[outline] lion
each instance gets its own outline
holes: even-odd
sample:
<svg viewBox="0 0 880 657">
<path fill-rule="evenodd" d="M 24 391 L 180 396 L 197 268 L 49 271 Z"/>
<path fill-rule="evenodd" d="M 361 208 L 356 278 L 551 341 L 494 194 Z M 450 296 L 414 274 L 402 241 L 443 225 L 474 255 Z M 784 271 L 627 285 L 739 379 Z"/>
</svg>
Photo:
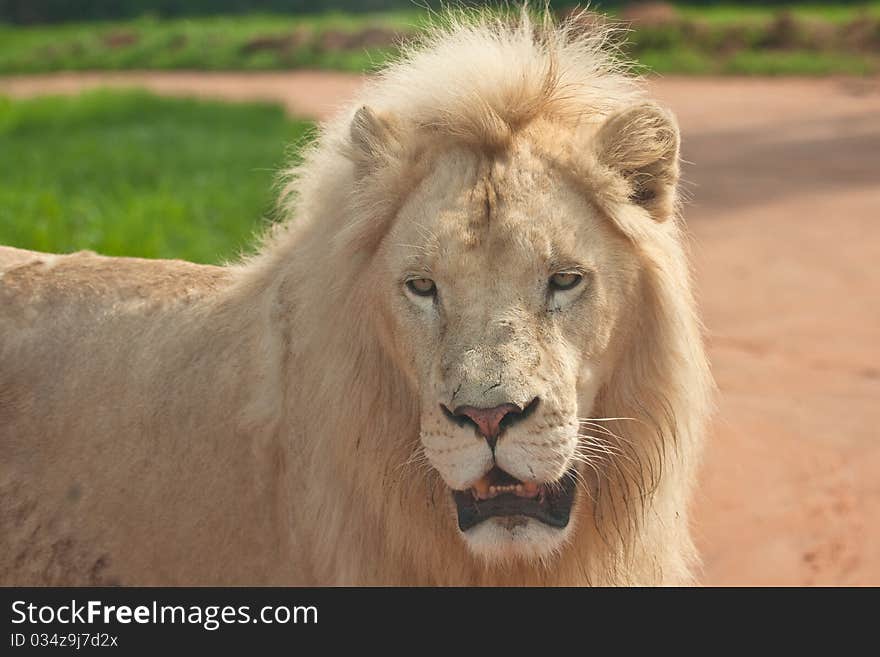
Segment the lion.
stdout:
<svg viewBox="0 0 880 657">
<path fill-rule="evenodd" d="M 449 18 L 370 82 L 345 111 L 325 125 L 298 164 L 285 173 L 280 202 L 287 218 L 266 234 L 256 255 L 221 267 L 80 253 L 55 255 L 0 249 L 0 580 L 4 584 L 260 585 L 651 585 L 692 583 L 698 562 L 687 514 L 713 389 L 690 278 L 678 193 L 680 136 L 673 114 L 654 103 L 608 45 L 608 28 L 523 13 L 512 18 L 483 14 Z"/>
</svg>

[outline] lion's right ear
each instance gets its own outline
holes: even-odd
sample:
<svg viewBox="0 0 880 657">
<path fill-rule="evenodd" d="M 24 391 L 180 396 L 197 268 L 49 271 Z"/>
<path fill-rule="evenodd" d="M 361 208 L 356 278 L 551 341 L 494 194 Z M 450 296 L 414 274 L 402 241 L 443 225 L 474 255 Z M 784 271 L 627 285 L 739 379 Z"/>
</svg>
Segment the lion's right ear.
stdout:
<svg viewBox="0 0 880 657">
<path fill-rule="evenodd" d="M 350 136 L 352 149 L 351 154 L 360 174 L 368 173 L 388 160 L 396 151 L 399 144 L 397 137 L 397 132 L 391 120 L 379 116 L 370 107 L 363 106 L 358 109 L 353 118 L 350 127 Z"/>
<path fill-rule="evenodd" d="M 657 221 L 663 221 L 673 216 L 679 172 L 679 158 L 680 138 L 677 123 L 672 113 L 653 103 L 647 102 L 627 108 L 608 118 L 600 128 L 595 141 L 596 157 L 603 164 L 623 178 L 628 188 L 627 194 L 630 202 L 642 207 Z"/>
</svg>

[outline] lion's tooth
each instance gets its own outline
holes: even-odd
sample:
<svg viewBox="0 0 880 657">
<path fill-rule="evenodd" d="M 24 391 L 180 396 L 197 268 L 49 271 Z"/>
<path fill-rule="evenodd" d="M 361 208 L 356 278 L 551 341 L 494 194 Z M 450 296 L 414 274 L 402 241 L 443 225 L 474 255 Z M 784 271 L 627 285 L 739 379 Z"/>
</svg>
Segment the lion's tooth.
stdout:
<svg viewBox="0 0 880 657">
<path fill-rule="evenodd" d="M 521 484 L 516 487 L 516 495 L 521 497 L 528 498 L 533 498 L 537 495 L 538 491 L 538 487 L 536 484 L 526 483 L 525 484 Z"/>
<path fill-rule="evenodd" d="M 485 476 L 475 482 L 472 487 L 472 490 L 475 491 L 475 496 L 479 499 L 485 499 L 488 497 L 490 488 L 487 480 Z"/>
</svg>

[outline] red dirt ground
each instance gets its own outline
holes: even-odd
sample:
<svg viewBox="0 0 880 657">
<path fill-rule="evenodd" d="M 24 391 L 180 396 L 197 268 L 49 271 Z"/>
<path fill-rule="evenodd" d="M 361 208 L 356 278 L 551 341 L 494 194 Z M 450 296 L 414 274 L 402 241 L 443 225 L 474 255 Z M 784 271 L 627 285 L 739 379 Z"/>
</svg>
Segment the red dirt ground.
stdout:
<svg viewBox="0 0 880 657">
<path fill-rule="evenodd" d="M 685 212 L 693 239 L 694 266 L 719 396 L 696 503 L 695 532 L 704 559 L 703 584 L 880 585 L 880 264 L 880 81 L 872 79 L 667 78 L 651 81 L 652 92 L 678 113 L 683 132 L 686 188 L 691 198 Z M 240 100 L 261 99 L 283 102 L 292 113 L 325 118 L 363 82 L 359 76 L 309 72 L 248 74 L 176 73 L 73 74 L 0 79 L 0 92 L 16 96 L 50 92 L 67 93 L 98 85 L 143 86 L 158 92 Z"/>
</svg>

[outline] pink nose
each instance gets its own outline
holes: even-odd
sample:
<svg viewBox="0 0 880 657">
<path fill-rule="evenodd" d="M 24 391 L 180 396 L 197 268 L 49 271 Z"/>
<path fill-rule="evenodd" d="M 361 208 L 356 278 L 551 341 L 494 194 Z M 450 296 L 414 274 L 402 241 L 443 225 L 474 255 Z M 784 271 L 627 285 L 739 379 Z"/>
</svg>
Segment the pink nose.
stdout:
<svg viewBox="0 0 880 657">
<path fill-rule="evenodd" d="M 493 444 L 501 432 L 502 426 L 502 420 L 509 414 L 513 413 L 517 415 L 521 413 L 521 409 L 515 404 L 508 403 L 490 408 L 479 408 L 471 406 L 461 406 L 455 409 L 453 414 L 456 416 L 464 416 L 470 419 L 476 426 L 480 434 Z"/>
</svg>

